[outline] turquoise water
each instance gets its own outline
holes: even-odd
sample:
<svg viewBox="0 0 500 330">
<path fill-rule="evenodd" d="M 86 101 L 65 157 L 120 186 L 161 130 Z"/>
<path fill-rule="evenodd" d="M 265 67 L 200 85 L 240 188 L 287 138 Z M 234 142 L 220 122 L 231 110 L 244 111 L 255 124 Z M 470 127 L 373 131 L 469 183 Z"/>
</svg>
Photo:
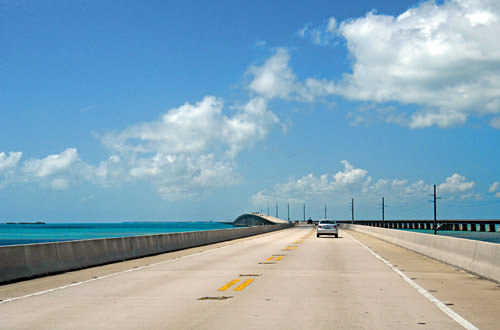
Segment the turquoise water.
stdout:
<svg viewBox="0 0 500 330">
<path fill-rule="evenodd" d="M 495 243 L 500 243 L 500 232 L 482 232 L 460 231 L 456 231 L 438 230 L 437 233 L 438 235 L 449 236 L 467 239 L 483 241 Z M 435 232 L 432 230 L 427 230 L 405 229 L 399 229 L 402 230 L 431 234 Z"/>
<path fill-rule="evenodd" d="M 134 236 L 165 233 L 199 231 L 233 228 L 233 225 L 214 222 L 126 222 L 124 223 L 58 223 L 36 224 L 10 224 L 0 223 L 0 246 L 11 245 L 41 243 L 78 240 L 87 239 Z"/>
</svg>

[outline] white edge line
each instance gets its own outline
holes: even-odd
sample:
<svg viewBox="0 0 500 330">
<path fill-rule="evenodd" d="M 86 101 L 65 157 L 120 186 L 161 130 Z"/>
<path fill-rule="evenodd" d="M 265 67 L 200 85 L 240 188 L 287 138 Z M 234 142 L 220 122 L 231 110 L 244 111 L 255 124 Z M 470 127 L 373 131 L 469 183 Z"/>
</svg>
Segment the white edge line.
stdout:
<svg viewBox="0 0 500 330">
<path fill-rule="evenodd" d="M 218 247 L 197 253 L 175 258 L 151 264 L 129 269 L 122 271 L 106 275 L 95 277 L 91 279 L 62 286 L 29 294 L 22 296 L 5 299 L 0 301 L 0 305 L 2 304 L 19 300 L 48 293 L 56 291 L 65 289 L 71 287 L 77 286 L 91 282 L 116 276 L 127 273 L 163 264 L 167 263 L 181 259 L 184 259 L 200 255 L 214 251 L 220 249 L 230 247 L 241 244 L 245 243 L 246 241 L 237 243 L 231 244 L 224 246 Z M 169 253 L 168 251 L 164 253 Z M 129 260 L 134 260 L 133 258 Z"/>
<path fill-rule="evenodd" d="M 480 330 L 467 320 L 454 311 L 418 284 L 407 276 L 402 272 L 390 263 L 381 257 L 371 249 L 367 246 L 349 234 L 344 231 L 344 233 L 352 238 L 371 253 L 373 255 L 384 263 L 400 276 L 410 285 L 414 288 L 427 299 L 434 304 L 443 312 L 466 329 L 475 330 Z"/>
</svg>

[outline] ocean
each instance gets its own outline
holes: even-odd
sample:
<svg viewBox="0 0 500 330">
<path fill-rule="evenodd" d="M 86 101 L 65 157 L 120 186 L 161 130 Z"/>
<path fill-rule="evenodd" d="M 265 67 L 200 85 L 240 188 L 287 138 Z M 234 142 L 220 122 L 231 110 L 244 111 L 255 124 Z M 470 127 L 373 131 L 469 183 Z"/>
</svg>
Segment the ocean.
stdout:
<svg viewBox="0 0 500 330">
<path fill-rule="evenodd" d="M 125 222 L 121 223 L 47 223 L 43 224 L 9 223 L 0 223 L 0 246 L 41 243 L 90 239 L 133 236 L 168 233 L 212 230 L 234 228 L 231 224 L 212 222 Z"/>
</svg>

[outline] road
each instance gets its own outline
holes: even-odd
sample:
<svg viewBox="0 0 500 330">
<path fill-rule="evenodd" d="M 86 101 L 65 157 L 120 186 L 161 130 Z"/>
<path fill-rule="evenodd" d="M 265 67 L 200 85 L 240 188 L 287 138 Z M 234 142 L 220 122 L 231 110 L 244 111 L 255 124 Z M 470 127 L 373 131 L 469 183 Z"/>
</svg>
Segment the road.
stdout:
<svg viewBox="0 0 500 330">
<path fill-rule="evenodd" d="M 365 235 L 349 231 L 341 231 L 338 239 L 328 237 L 316 238 L 314 228 L 303 226 L 264 235 L 193 249 L 0 286 L 0 329 L 272 329 L 462 329 L 467 326 L 485 329 L 498 329 L 497 316 L 500 306 L 500 287 L 495 283 L 481 279 L 428 258 Z"/>
</svg>

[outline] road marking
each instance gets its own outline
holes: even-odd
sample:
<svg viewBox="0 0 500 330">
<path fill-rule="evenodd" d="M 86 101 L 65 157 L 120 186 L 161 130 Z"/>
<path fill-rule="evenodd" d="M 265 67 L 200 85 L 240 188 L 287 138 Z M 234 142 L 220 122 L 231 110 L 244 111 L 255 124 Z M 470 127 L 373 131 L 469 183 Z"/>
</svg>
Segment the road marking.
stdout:
<svg viewBox="0 0 500 330">
<path fill-rule="evenodd" d="M 352 238 L 371 253 L 373 255 L 384 263 L 395 272 L 399 275 L 410 285 L 414 288 L 427 299 L 434 304 L 443 312 L 466 329 L 475 330 L 480 330 L 467 320 L 454 311 L 418 284 L 408 277 L 402 272 L 390 263 L 381 257 L 376 253 L 364 244 L 349 234 L 344 231 L 344 233 Z"/>
<path fill-rule="evenodd" d="M 269 257 L 269 258 L 265 260 L 267 262 L 272 260 L 273 258 L 274 260 L 274 255 L 273 257 Z"/>
<path fill-rule="evenodd" d="M 224 291 L 228 289 L 230 287 L 236 283 L 240 281 L 240 279 L 235 279 L 231 281 L 226 284 L 217 290 L 220 291 Z"/>
<path fill-rule="evenodd" d="M 254 281 L 254 279 L 248 279 L 244 281 L 244 282 L 234 289 L 234 291 L 241 291 Z"/>
<path fill-rule="evenodd" d="M 164 264 L 168 263 L 182 259 L 185 259 L 197 256 L 216 251 L 217 250 L 236 246 L 248 242 L 244 241 L 242 242 L 236 243 L 203 251 L 196 253 L 180 257 L 176 257 L 171 259 L 159 262 L 138 267 L 131 268 L 126 270 L 114 273 L 93 278 L 85 281 L 77 282 L 62 286 L 33 293 L 21 296 L 10 298 L 0 301 L 0 305 L 1 304 L 7 303 L 48 293 L 88 283 L 95 281 L 104 279 L 124 274 L 131 272 Z"/>
<path fill-rule="evenodd" d="M 275 260 L 275 261 L 279 261 L 283 259 L 285 257 L 281 256 L 279 258 L 278 256 Z"/>
</svg>

